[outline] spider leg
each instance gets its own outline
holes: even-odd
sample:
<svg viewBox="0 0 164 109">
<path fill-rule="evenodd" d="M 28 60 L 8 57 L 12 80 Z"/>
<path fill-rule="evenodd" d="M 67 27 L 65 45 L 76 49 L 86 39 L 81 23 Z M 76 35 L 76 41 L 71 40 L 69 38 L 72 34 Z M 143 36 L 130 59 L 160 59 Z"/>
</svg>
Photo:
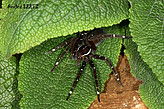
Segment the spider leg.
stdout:
<svg viewBox="0 0 164 109">
<path fill-rule="evenodd" d="M 100 103 L 100 96 L 99 93 L 100 95 L 98 83 L 96 72 L 96 70 L 94 64 L 92 60 L 89 60 L 89 63 L 93 70 L 94 74 L 94 76 L 96 84 L 97 94 L 98 100 Z"/>
<path fill-rule="evenodd" d="M 68 100 L 72 93 L 81 75 L 86 65 L 86 63 L 87 62 L 83 61 L 82 65 L 78 74 L 75 81 L 74 82 L 72 87 L 66 99 L 67 100 Z"/>
<path fill-rule="evenodd" d="M 81 61 L 81 55 L 77 57 L 77 66 L 79 66 Z"/>
<path fill-rule="evenodd" d="M 115 69 L 114 68 L 114 67 L 110 61 L 110 60 L 103 56 L 97 55 L 90 55 L 94 58 L 104 60 L 107 62 L 112 69 L 115 74 L 116 77 L 119 84 L 123 87 L 124 87 L 120 81 L 119 77 Z"/>
<path fill-rule="evenodd" d="M 101 36 L 103 37 L 101 38 L 114 38 L 114 37 L 118 38 L 127 39 L 132 38 L 132 36 L 124 36 L 112 34 L 106 34 Z"/>
<path fill-rule="evenodd" d="M 97 49 L 93 41 L 88 41 L 90 44 L 93 50 L 94 51 L 98 50 Z"/>
<path fill-rule="evenodd" d="M 58 46 L 50 51 L 49 51 L 44 54 L 48 54 L 53 52 L 66 45 L 71 42 L 74 38 L 72 38 L 68 40 Z"/>
<path fill-rule="evenodd" d="M 75 48 L 77 43 L 78 37 L 74 40 L 74 41 L 72 45 L 71 52 L 70 60 L 71 58 L 72 60 L 73 56 L 75 56 Z"/>
<path fill-rule="evenodd" d="M 52 72 L 56 67 L 59 63 L 65 54 L 67 51 L 68 53 L 68 51 L 72 45 L 72 43 L 70 44 L 69 45 L 66 49 L 61 55 L 55 65 L 51 71 Z"/>
</svg>

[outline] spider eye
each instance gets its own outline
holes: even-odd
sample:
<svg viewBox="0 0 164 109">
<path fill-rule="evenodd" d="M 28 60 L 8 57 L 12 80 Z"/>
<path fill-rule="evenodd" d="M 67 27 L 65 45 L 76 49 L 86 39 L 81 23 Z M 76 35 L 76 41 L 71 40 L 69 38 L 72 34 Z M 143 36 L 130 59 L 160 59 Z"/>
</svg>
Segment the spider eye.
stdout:
<svg viewBox="0 0 164 109">
<path fill-rule="evenodd" d="M 84 31 L 79 34 L 82 36 L 87 35 L 88 32 L 86 31 Z"/>
</svg>

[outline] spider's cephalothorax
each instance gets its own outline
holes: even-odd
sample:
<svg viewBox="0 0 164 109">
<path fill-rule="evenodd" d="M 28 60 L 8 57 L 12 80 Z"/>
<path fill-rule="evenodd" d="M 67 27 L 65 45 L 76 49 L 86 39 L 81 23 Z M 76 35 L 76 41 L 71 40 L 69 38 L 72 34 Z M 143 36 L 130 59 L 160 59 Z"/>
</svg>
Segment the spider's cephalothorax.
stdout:
<svg viewBox="0 0 164 109">
<path fill-rule="evenodd" d="M 103 60 L 107 62 L 112 69 L 115 74 L 116 77 L 118 82 L 122 87 L 123 85 L 121 83 L 118 75 L 110 61 L 110 60 L 103 56 L 98 55 L 94 55 L 94 53 L 97 49 L 97 46 L 106 38 L 110 38 L 114 37 L 121 38 L 131 38 L 133 37 L 129 37 L 112 34 L 113 35 L 105 34 L 105 32 L 101 29 L 95 29 L 91 31 L 84 31 L 78 34 L 79 37 L 75 37 L 68 40 L 55 48 L 48 52 L 45 53 L 47 54 L 53 52 L 64 46 L 68 44 L 68 46 L 64 52 L 61 55 L 55 65 L 51 71 L 52 72 L 56 67 L 59 63 L 67 51 L 70 50 L 71 54 L 70 59 L 74 59 L 73 58 L 77 60 L 77 65 L 80 65 L 80 61 L 84 61 L 82 63 L 82 65 L 71 89 L 66 100 L 68 100 L 74 89 L 86 65 L 86 63 L 89 63 L 92 69 L 93 69 L 95 81 L 96 83 L 96 88 L 97 92 L 98 100 L 100 103 L 99 92 L 98 82 L 97 78 L 96 71 L 93 61 L 90 59 L 93 58 Z"/>
</svg>

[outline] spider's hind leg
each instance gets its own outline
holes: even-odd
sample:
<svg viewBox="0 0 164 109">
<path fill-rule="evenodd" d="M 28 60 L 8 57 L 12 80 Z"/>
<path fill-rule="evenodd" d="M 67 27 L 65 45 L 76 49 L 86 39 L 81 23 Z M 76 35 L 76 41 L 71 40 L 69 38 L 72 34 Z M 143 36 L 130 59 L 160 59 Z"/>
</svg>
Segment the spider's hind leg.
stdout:
<svg viewBox="0 0 164 109">
<path fill-rule="evenodd" d="M 72 93 L 77 83 L 78 82 L 81 75 L 86 65 L 86 63 L 87 62 L 83 61 L 82 65 L 78 74 L 75 81 L 74 82 L 72 87 L 66 99 L 67 100 L 68 100 Z"/>
<path fill-rule="evenodd" d="M 98 100 L 100 103 L 100 95 L 98 83 L 96 71 L 94 64 L 92 60 L 89 60 L 89 63 L 93 70 L 94 74 L 94 76 L 96 84 L 97 94 Z"/>
<path fill-rule="evenodd" d="M 114 68 L 114 67 L 110 61 L 110 60 L 103 56 L 97 55 L 92 55 L 92 57 L 98 59 L 105 60 L 112 69 L 115 74 L 116 77 L 119 84 L 123 87 L 124 87 L 120 81 L 120 79 L 118 75 L 118 74 Z"/>
</svg>

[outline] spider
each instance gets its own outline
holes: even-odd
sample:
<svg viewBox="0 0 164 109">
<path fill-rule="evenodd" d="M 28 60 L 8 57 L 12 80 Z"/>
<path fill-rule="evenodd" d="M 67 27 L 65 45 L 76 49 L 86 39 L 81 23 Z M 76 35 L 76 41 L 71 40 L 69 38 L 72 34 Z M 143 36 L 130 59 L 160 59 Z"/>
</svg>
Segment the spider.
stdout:
<svg viewBox="0 0 164 109">
<path fill-rule="evenodd" d="M 119 84 L 123 87 L 122 83 L 121 83 L 118 75 L 114 67 L 110 61 L 110 60 L 103 56 L 93 54 L 96 52 L 97 48 L 98 45 L 106 38 L 112 38 L 116 37 L 117 38 L 121 38 L 125 39 L 132 38 L 131 36 L 129 37 L 118 35 L 112 34 L 105 34 L 104 30 L 100 29 L 95 29 L 91 31 L 84 31 L 78 34 L 79 37 L 75 37 L 71 38 L 58 46 L 50 51 L 45 53 L 46 54 L 48 54 L 57 50 L 62 47 L 66 45 L 68 45 L 68 46 L 64 52 L 61 55 L 57 61 L 55 65 L 51 71 L 52 72 L 57 66 L 65 54 L 70 50 L 71 54 L 70 59 L 76 59 L 77 61 L 77 65 L 80 65 L 80 61 L 82 61 L 82 65 L 77 76 L 67 97 L 66 100 L 68 100 L 72 93 L 86 65 L 86 63 L 89 63 L 94 73 L 95 82 L 96 84 L 97 96 L 99 103 L 100 101 L 100 95 L 98 83 L 96 71 L 95 66 L 92 60 L 90 59 L 93 58 L 98 59 L 106 61 L 113 71 L 116 77 Z"/>
</svg>

